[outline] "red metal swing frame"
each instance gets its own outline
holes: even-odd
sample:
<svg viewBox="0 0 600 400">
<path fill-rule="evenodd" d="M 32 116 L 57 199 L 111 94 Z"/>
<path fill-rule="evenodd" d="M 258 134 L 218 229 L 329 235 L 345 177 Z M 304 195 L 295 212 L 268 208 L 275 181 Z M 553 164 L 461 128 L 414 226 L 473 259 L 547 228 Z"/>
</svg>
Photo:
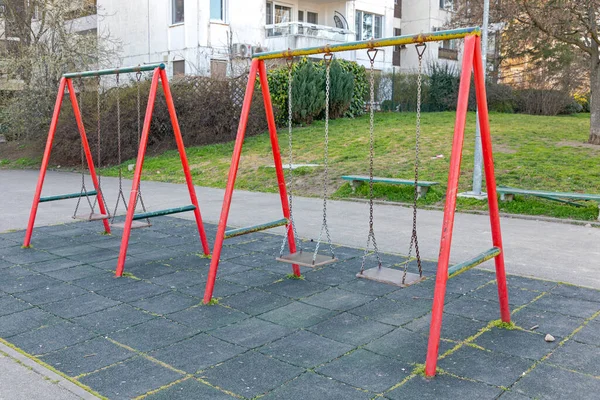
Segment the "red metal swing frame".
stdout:
<svg viewBox="0 0 600 400">
<path fill-rule="evenodd" d="M 116 269 L 116 277 L 122 277 L 140 184 L 143 165 L 158 87 L 159 80 L 161 81 L 170 118 L 191 202 L 194 207 L 194 214 L 202 248 L 205 255 L 209 255 L 210 251 L 190 170 L 171 92 L 164 64 L 160 64 L 150 69 L 148 66 L 65 74 L 60 80 L 59 87 L 45 149 L 44 153 L 25 237 L 22 247 L 30 247 L 32 235 L 44 181 L 46 175 L 63 99 L 67 88 L 80 135 L 85 156 L 92 181 L 97 194 L 98 205 L 101 213 L 108 215 L 99 185 L 98 179 L 76 95 L 72 81 L 72 77 L 84 77 L 106 75 L 115 75 L 120 73 L 139 72 L 146 70 L 152 71 L 152 78 L 134 174 L 123 231 L 118 261 Z M 110 222 L 106 218 L 102 220 L 106 234 L 111 234 Z"/>
<path fill-rule="evenodd" d="M 425 371 L 426 376 L 433 377 L 436 372 L 445 295 L 449 269 L 449 261 L 462 153 L 472 71 L 473 72 L 479 116 L 492 238 L 493 246 L 500 252 L 494 253 L 501 321 L 510 323 L 510 317 L 498 204 L 484 75 L 482 60 L 480 30 L 476 28 L 461 36 L 465 38 L 454 134 L 451 156 L 436 279 Z M 326 47 L 284 52 L 267 57 L 256 57 L 252 61 L 228 179 L 204 297 L 205 305 L 211 301 L 234 188 L 257 74 L 260 82 L 266 113 L 283 214 L 289 220 L 289 207 L 284 177 L 264 59 L 289 57 L 293 55 L 303 55 L 329 52 L 331 48 Z M 373 48 L 379 45 L 392 45 L 406 39 L 404 43 L 420 43 L 428 41 L 441 40 L 440 36 L 448 33 L 439 32 L 413 37 L 403 37 L 383 39 L 377 43 L 369 42 L 368 47 Z M 357 42 L 346 45 L 336 45 L 341 49 L 345 46 L 345 50 L 364 48 L 364 43 Z M 288 237 L 291 254 L 296 251 L 293 231 L 290 228 Z M 299 277 L 300 273 L 298 266 L 293 265 L 293 274 Z"/>
</svg>

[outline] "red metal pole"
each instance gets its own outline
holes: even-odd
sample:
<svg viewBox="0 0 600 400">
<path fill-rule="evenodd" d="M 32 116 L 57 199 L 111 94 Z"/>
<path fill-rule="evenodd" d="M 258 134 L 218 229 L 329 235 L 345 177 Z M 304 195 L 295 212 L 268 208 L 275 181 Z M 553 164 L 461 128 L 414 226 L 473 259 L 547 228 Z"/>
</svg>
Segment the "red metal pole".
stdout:
<svg viewBox="0 0 600 400">
<path fill-rule="evenodd" d="M 501 320 L 504 322 L 510 322 L 510 309 L 508 301 L 508 292 L 504 261 L 504 251 L 502 241 L 499 212 L 498 200 L 497 196 L 491 136 L 487 103 L 484 73 L 480 43 L 481 39 L 477 37 L 475 46 L 474 61 L 474 79 L 479 115 L 483 154 L 489 209 L 493 245 L 501 249 L 501 253 L 495 257 L 495 262 L 496 276 L 500 307 Z"/>
<path fill-rule="evenodd" d="M 227 222 L 229 212 L 242 150 L 252 99 L 259 61 L 253 58 L 251 65 L 243 104 L 230 168 L 217 233 L 212 253 L 211 263 L 203 301 L 205 305 L 211 301 L 219 263 L 220 254 L 222 249 Z"/>
<path fill-rule="evenodd" d="M 268 83 L 266 68 L 263 59 L 259 63 L 259 76 L 262 92 L 266 114 L 271 144 L 272 145 L 273 155 L 282 207 L 284 217 L 289 220 L 290 218 L 290 212 L 285 177 L 283 170 L 279 145 L 278 141 L 277 132 Z M 295 253 L 297 249 L 293 230 L 286 225 L 286 229 L 289 229 L 288 238 L 290 253 Z M 292 265 L 294 275 L 298 277 L 301 276 L 299 265 Z"/>
<path fill-rule="evenodd" d="M 166 102 L 168 108 L 181 161 L 191 201 L 195 208 L 194 212 L 200 239 L 203 249 L 204 255 L 210 255 L 210 250 L 202 220 L 200 209 L 191 174 L 185 148 L 182 137 L 170 88 L 165 70 L 161 68 L 160 74 Z"/>
<path fill-rule="evenodd" d="M 53 114 L 42 161 L 40 171 L 32 205 L 28 224 L 23 244 L 24 249 L 30 247 L 32 234 L 43 185 L 49 161 L 54 137 L 56 130 L 61 107 L 63 99 L 66 82 L 66 80 L 63 76 L 60 81 Z"/>
<path fill-rule="evenodd" d="M 156 96 L 158 85 L 159 75 L 159 68 L 156 68 L 153 74 L 145 116 L 140 143 L 132 185 L 122 237 L 118 262 L 115 276 L 122 277 L 128 246 L 135 209 L 135 205 L 137 200 L 146 149 L 147 148 L 148 138 Z"/>
<path fill-rule="evenodd" d="M 85 156 L 92 181 L 97 193 L 98 206 L 101 214 L 108 215 L 108 211 L 106 210 L 102 192 L 100 187 L 88 141 L 78 103 L 76 94 L 71 79 L 66 79 L 70 99 L 73 106 L 73 109 L 78 127 L 81 137 Z M 108 217 L 102 220 L 105 229 L 105 233 L 110 234 L 111 232 Z"/>
<path fill-rule="evenodd" d="M 457 196 L 465 126 L 468 107 L 468 100 L 475 42 L 475 36 L 467 36 L 465 41 L 456 115 L 454 135 L 450 165 L 441 239 L 431 320 L 425 371 L 426 376 L 430 377 L 435 376 L 442 324 L 444 300 L 448 275 L 448 268 Z"/>
</svg>

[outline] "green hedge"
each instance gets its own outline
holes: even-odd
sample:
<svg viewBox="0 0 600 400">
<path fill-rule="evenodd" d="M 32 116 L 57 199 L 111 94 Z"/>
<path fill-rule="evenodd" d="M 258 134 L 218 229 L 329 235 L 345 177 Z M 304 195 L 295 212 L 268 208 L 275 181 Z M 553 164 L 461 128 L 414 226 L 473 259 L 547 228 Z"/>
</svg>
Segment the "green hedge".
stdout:
<svg viewBox="0 0 600 400">
<path fill-rule="evenodd" d="M 306 58 L 302 58 L 292 65 L 293 115 L 294 123 L 301 124 L 310 124 L 312 120 L 324 118 L 325 74 L 325 61 L 314 62 Z M 364 114 L 364 99 L 367 93 L 367 80 L 365 68 L 354 62 L 336 59 L 332 62 L 330 72 L 331 81 L 330 98 L 330 118 L 347 117 L 354 117 Z M 277 123 L 282 126 L 287 124 L 288 106 L 288 65 L 283 65 L 269 71 L 268 82 Z"/>
</svg>

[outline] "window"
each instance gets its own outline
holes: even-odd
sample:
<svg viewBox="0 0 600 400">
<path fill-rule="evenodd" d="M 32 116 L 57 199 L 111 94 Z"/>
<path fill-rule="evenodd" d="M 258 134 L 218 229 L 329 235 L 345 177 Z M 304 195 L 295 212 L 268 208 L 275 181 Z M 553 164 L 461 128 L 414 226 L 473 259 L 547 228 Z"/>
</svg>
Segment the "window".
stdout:
<svg viewBox="0 0 600 400">
<path fill-rule="evenodd" d="M 291 22 L 292 16 L 292 11 L 291 7 L 284 6 L 276 4 L 272 2 L 266 2 L 266 24 L 268 25 L 284 23 L 288 23 Z M 278 36 L 289 33 L 289 27 L 270 29 L 267 30 L 267 36 Z M 300 11 L 298 15 L 300 18 Z"/>
<path fill-rule="evenodd" d="M 455 40 L 443 40 L 439 46 L 438 51 L 438 57 L 441 59 L 458 60 L 458 52 L 456 42 Z"/>
<path fill-rule="evenodd" d="M 454 0 L 440 0 L 439 3 L 440 10 L 441 9 L 450 11 L 454 9 Z"/>
<path fill-rule="evenodd" d="M 266 24 L 268 25 L 273 24 L 273 6 L 272 2 L 267 2 L 266 5 Z"/>
<path fill-rule="evenodd" d="M 282 23 L 286 23 L 291 21 L 291 7 L 288 7 L 276 4 L 274 7 L 274 21 L 273 23 L 277 24 Z"/>
<path fill-rule="evenodd" d="M 172 62 L 173 72 L 173 76 L 181 76 L 185 75 L 185 60 L 177 60 L 179 61 L 174 61 Z"/>
<path fill-rule="evenodd" d="M 284 23 L 291 21 L 292 11 L 291 7 L 284 6 L 271 3 L 273 2 L 266 2 L 266 25 Z M 299 18 L 301 12 L 299 12 Z M 216 1 L 212 0 L 210 1 Z"/>
<path fill-rule="evenodd" d="M 395 66 L 400 66 L 401 64 L 401 50 L 403 46 L 398 46 L 398 45 L 393 47 L 392 61 L 392 65 Z M 394 29 L 394 36 L 401 36 L 401 29 L 395 28 Z"/>
<path fill-rule="evenodd" d="M 225 79 L 227 74 L 226 75 L 227 67 L 227 61 L 223 60 L 211 59 L 211 78 L 218 79 Z"/>
<path fill-rule="evenodd" d="M 402 18 L 402 0 L 394 0 L 394 18 Z"/>
<path fill-rule="evenodd" d="M 362 11 L 356 11 L 355 20 L 355 24 L 356 36 L 357 40 L 368 40 L 372 38 L 382 38 L 383 20 L 383 16 L 364 12 Z"/>
<path fill-rule="evenodd" d="M 172 0 L 172 24 L 183 23 L 184 21 L 184 0 Z"/>
<path fill-rule="evenodd" d="M 444 40 L 442 43 L 442 48 L 452 50 L 456 50 L 456 41 L 454 40 Z"/>
<path fill-rule="evenodd" d="M 210 0 L 210 19 L 212 20 L 221 21 L 225 21 L 225 1 L 227 0 Z"/>
<path fill-rule="evenodd" d="M 299 9 L 298 14 L 298 22 L 306 22 L 312 24 L 318 24 L 318 13 L 307 11 L 306 12 Z M 306 19 L 305 21 L 304 17 L 306 13 Z"/>
</svg>

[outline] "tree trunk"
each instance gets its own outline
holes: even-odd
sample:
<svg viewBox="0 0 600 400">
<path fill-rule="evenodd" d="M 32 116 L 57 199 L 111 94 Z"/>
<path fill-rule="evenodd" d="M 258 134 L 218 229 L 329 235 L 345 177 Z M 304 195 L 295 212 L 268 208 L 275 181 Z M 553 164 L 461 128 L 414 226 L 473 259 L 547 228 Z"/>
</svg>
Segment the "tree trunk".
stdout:
<svg viewBox="0 0 600 400">
<path fill-rule="evenodd" d="M 591 91 L 590 100 L 590 130 L 589 143 L 593 144 L 600 145 L 600 63 L 598 47 L 596 47 L 592 54 L 590 77 L 590 93 Z"/>
</svg>

